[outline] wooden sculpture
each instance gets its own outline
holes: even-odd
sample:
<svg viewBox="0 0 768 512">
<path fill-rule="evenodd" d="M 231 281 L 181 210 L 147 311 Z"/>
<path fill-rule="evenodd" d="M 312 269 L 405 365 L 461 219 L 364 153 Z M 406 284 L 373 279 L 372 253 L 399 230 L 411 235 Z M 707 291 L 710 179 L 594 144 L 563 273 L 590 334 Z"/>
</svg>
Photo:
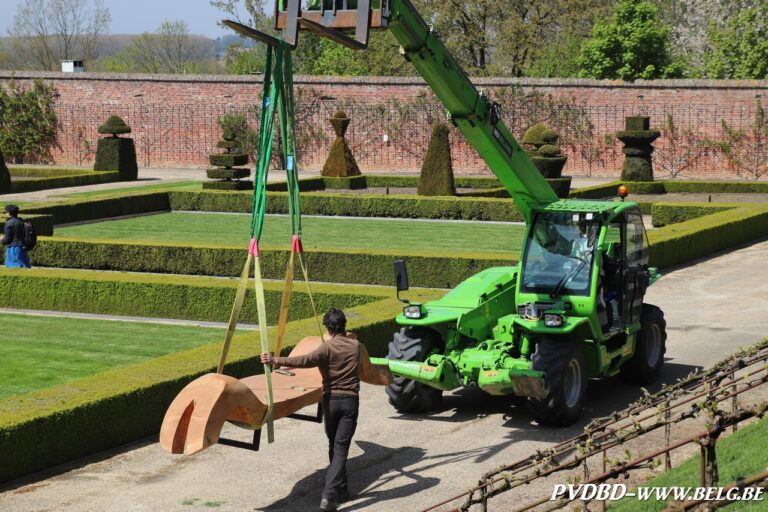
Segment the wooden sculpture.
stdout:
<svg viewBox="0 0 768 512">
<path fill-rule="evenodd" d="M 160 445 L 165 451 L 176 454 L 191 454 L 201 451 L 218 442 L 220 433 L 226 420 L 252 429 L 262 426 L 267 410 L 267 392 L 264 374 L 254 375 L 239 380 L 230 376 L 212 373 L 203 376 L 188 384 L 177 396 L 168 408 L 160 430 Z M 322 398 L 322 379 L 318 368 L 296 369 L 284 373 L 272 372 L 273 400 L 273 420 L 283 418 L 309 405 L 319 403 Z M 322 341 L 320 337 L 307 337 L 294 347 L 290 355 L 301 355 L 314 351 Z"/>
<path fill-rule="evenodd" d="M 160 446 L 169 453 L 190 455 L 201 451 L 218 442 L 222 427 L 226 421 L 250 429 L 262 428 L 267 411 L 267 391 L 265 375 L 254 375 L 239 380 L 227 375 L 214 373 L 204 375 L 187 385 L 177 396 L 168 408 L 160 430 Z M 322 399 L 322 376 L 317 368 L 293 368 L 288 371 L 272 372 L 273 404 L 272 418 L 276 420 L 293 414 L 306 406 L 319 403 Z M 364 382 L 381 385 L 388 383 L 388 368 L 371 365 L 366 351 L 361 344 L 361 358 L 360 377 Z M 290 356 L 307 354 L 315 350 L 323 342 L 319 336 L 305 338 L 291 350 Z"/>
</svg>

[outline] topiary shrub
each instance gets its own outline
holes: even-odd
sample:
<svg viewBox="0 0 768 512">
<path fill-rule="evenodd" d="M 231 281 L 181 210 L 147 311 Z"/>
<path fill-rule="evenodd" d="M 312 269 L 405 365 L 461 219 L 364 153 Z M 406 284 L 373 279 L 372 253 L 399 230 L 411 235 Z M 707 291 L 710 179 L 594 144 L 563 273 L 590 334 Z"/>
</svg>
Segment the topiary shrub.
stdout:
<svg viewBox="0 0 768 512">
<path fill-rule="evenodd" d="M 442 123 L 434 123 L 426 157 L 421 170 L 417 194 L 427 196 L 452 196 L 456 195 L 452 164 L 448 125 Z"/>
<path fill-rule="evenodd" d="M 654 149 L 652 145 L 653 141 L 660 136 L 660 131 L 650 129 L 650 118 L 646 116 L 630 116 L 625 118 L 625 129 L 616 133 L 616 137 L 624 143 L 623 152 L 625 156 L 621 178 L 626 181 L 654 181 L 651 155 Z"/>
<path fill-rule="evenodd" d="M 345 137 L 345 134 L 351 121 L 343 111 L 337 111 L 330 120 L 334 130 L 336 137 L 331 147 L 329 155 L 322 169 L 321 175 L 325 177 L 342 177 L 359 176 L 361 173 Z"/>
<path fill-rule="evenodd" d="M 526 130 L 523 139 L 523 144 L 528 145 L 527 153 L 534 165 L 553 188 L 559 197 L 567 197 L 570 187 L 571 177 L 562 177 L 562 171 L 567 161 L 567 156 L 563 155 L 558 143 L 560 137 L 558 133 L 541 123 L 537 123 Z"/>
<path fill-rule="evenodd" d="M 109 134 L 113 137 L 99 139 L 97 144 L 96 157 L 93 170 L 102 171 L 119 171 L 121 181 L 137 180 L 138 170 L 135 147 L 133 139 L 119 137 L 119 135 L 131 133 L 131 128 L 119 116 L 113 115 L 102 125 L 98 129 L 99 134 Z"/>
<path fill-rule="evenodd" d="M 237 167 L 248 164 L 248 154 L 241 152 L 241 143 L 237 140 L 238 131 L 227 124 L 220 121 L 222 128 L 222 140 L 217 143 L 217 147 L 223 149 L 225 153 L 209 155 L 209 163 L 216 168 L 206 170 L 207 177 L 218 181 L 203 182 L 203 189 L 222 190 L 248 190 L 253 188 L 253 182 L 240 180 L 250 176 L 250 169 Z"/>
<path fill-rule="evenodd" d="M 11 179 L 10 174 L 5 163 L 4 157 L 2 151 L 0 151 L 0 194 L 5 193 L 11 193 Z"/>
</svg>

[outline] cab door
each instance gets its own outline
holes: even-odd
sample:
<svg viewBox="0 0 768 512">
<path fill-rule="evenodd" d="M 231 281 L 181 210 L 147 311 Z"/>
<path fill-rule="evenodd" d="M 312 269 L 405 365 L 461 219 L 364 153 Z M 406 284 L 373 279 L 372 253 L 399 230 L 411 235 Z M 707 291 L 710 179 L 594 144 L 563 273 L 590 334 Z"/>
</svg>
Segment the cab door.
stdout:
<svg viewBox="0 0 768 512">
<path fill-rule="evenodd" d="M 649 284 L 648 268 L 649 248 L 641 213 L 638 209 L 625 211 L 622 234 L 624 253 L 624 299 L 622 303 L 624 325 L 626 326 L 640 321 L 644 296 Z"/>
</svg>

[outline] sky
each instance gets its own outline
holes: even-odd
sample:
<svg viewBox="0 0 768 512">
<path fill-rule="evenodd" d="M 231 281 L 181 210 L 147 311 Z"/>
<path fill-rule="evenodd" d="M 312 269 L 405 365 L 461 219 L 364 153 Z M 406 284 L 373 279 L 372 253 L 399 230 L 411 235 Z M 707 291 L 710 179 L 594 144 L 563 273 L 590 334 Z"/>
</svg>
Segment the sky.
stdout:
<svg viewBox="0 0 768 512">
<path fill-rule="evenodd" d="M 215 8 L 211 7 L 208 0 L 103 0 L 104 4 L 110 11 L 112 20 L 109 27 L 109 34 L 137 34 L 143 32 L 153 32 L 166 20 L 174 21 L 179 19 L 187 22 L 191 34 L 203 35 L 214 38 L 232 33 L 216 25 L 217 21 L 224 17 L 222 13 Z M 24 0 L 0 0 L 0 35 L 7 35 L 7 30 L 19 6 Z"/>
</svg>

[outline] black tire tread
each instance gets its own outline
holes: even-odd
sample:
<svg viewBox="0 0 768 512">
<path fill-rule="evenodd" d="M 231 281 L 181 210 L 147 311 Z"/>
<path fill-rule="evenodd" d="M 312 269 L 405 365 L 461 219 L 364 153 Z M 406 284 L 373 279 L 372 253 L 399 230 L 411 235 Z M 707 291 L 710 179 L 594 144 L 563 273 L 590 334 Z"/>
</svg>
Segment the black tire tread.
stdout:
<svg viewBox="0 0 768 512">
<path fill-rule="evenodd" d="M 630 360 L 623 365 L 621 371 L 621 377 L 627 381 L 643 385 L 647 385 L 655 382 L 663 365 L 664 355 L 666 352 L 666 341 L 667 337 L 666 328 L 666 323 L 663 311 L 657 306 L 644 303 L 642 307 L 641 320 L 641 333 L 653 322 L 658 321 L 660 325 L 662 338 L 661 363 L 654 369 L 648 368 L 644 353 L 638 349 Z M 641 334 L 638 334 L 638 344 L 642 343 Z"/>
<path fill-rule="evenodd" d="M 427 412 L 435 408 L 440 404 L 442 397 L 442 391 L 401 376 L 394 375 L 394 382 L 386 386 L 385 390 L 388 396 L 390 404 L 400 412 L 407 413 L 420 413 Z M 424 361 L 429 353 L 439 344 L 439 337 L 432 330 L 406 327 L 394 334 L 393 341 L 389 343 L 389 352 L 386 358 L 405 361 Z"/>
<path fill-rule="evenodd" d="M 550 393 L 546 398 L 542 400 L 531 398 L 527 400 L 528 407 L 539 424 L 549 426 L 566 426 L 575 422 L 581 412 L 581 399 L 575 410 L 567 408 L 560 397 L 559 393 L 564 381 L 565 371 L 572 357 L 578 357 L 581 367 L 583 380 L 582 385 L 582 401 L 585 392 L 586 384 L 586 366 L 583 352 L 577 344 L 570 341 L 555 339 L 544 339 L 539 342 L 532 357 L 533 369 L 545 372 L 545 377 Z"/>
</svg>

